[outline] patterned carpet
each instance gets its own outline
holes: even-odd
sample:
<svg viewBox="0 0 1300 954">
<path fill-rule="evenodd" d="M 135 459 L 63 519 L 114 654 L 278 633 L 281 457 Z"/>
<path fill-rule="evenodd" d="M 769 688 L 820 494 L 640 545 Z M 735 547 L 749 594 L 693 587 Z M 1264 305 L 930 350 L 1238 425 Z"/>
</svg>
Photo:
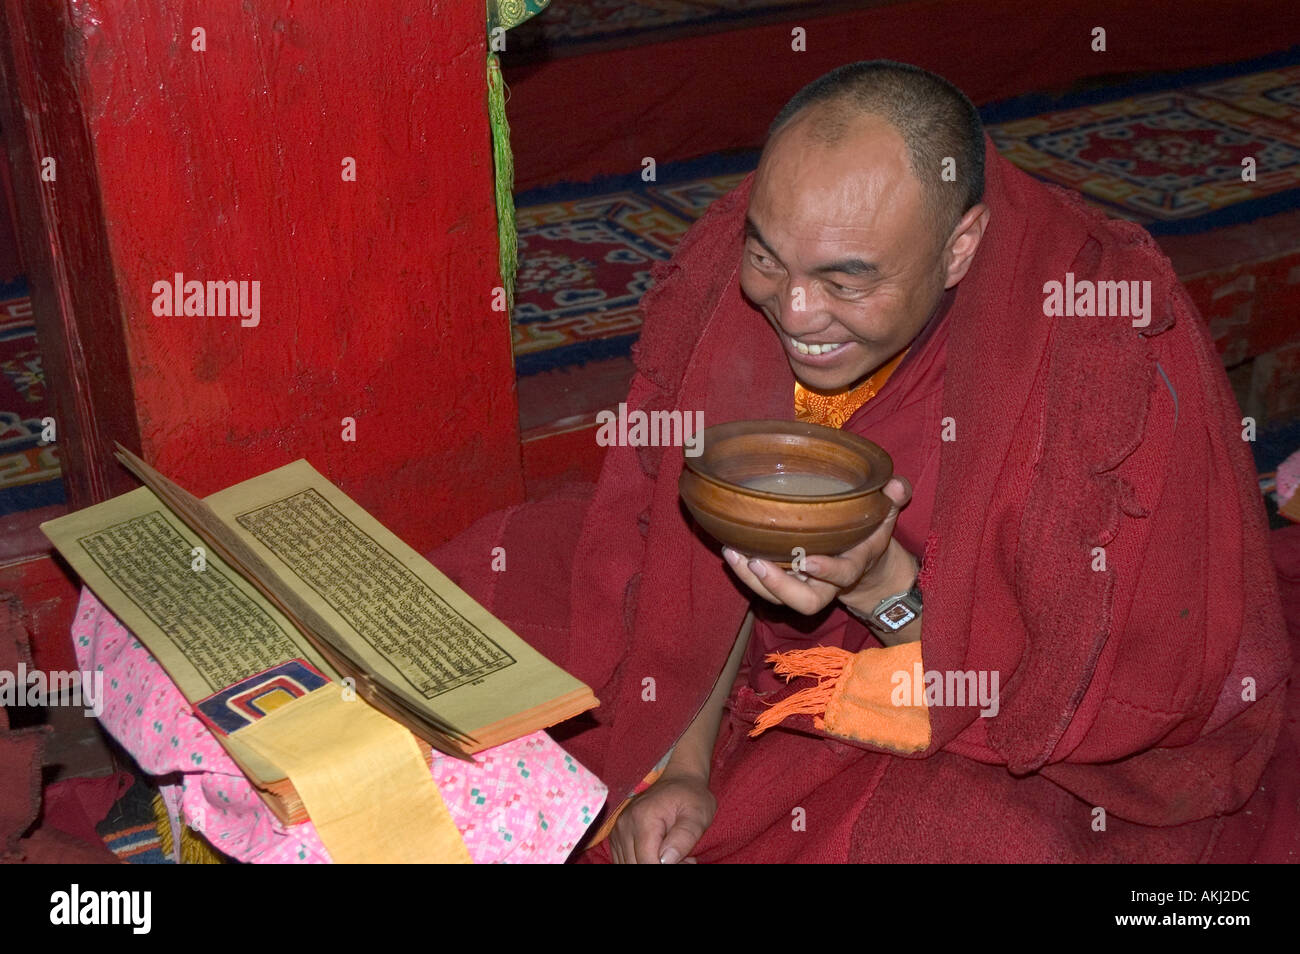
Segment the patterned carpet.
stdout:
<svg viewBox="0 0 1300 954">
<path fill-rule="evenodd" d="M 41 446 L 42 420 L 55 413 L 46 396 L 44 377 L 29 298 L 24 282 L 0 286 L 0 516 L 62 503 L 64 497 L 56 446 Z"/>
<path fill-rule="evenodd" d="M 1300 66 L 1294 64 L 1136 93 L 1114 88 L 1056 100 L 1054 107 L 1025 117 L 1022 103 L 998 104 L 985 110 L 990 137 L 1006 157 L 1037 178 L 1078 190 L 1111 215 L 1139 221 L 1154 234 L 1199 232 L 1300 207 Z M 732 188 L 757 161 L 757 152 L 659 167 L 657 182 L 645 183 L 636 175 L 578 186 L 558 186 L 518 196 L 520 261 L 513 335 L 517 371 L 521 376 L 628 353 L 640 330 L 636 304 L 648 284 L 652 261 L 669 258 L 677 240 L 715 198 Z M 1254 159 L 1256 181 L 1243 182 L 1243 160 Z"/>
<path fill-rule="evenodd" d="M 519 262 L 513 336 L 517 374 L 525 375 L 565 364 L 626 354 L 639 331 L 638 301 L 650 283 L 649 270 L 654 261 L 667 259 L 686 230 L 714 200 L 734 188 L 752 165 L 752 157 L 743 158 L 744 171 L 699 176 L 699 167 L 675 170 L 674 181 L 662 184 L 638 183 L 595 195 L 520 206 L 517 215 Z"/>
<path fill-rule="evenodd" d="M 1300 186 L 1300 65 L 1154 94 L 1115 99 L 1075 109 L 1067 109 L 990 127 L 990 135 L 1001 153 L 1024 170 L 1043 179 L 1078 190 L 1112 214 L 1140 221 L 1156 234 L 1183 231 L 1185 223 L 1198 230 L 1296 207 L 1296 191 Z M 1243 182 L 1243 159 L 1254 159 L 1256 182 Z"/>
</svg>

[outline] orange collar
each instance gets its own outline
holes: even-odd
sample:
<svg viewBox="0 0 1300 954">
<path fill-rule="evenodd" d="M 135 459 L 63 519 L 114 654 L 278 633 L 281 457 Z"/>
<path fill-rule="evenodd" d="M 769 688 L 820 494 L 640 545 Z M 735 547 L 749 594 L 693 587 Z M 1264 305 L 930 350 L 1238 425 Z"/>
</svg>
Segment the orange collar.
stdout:
<svg viewBox="0 0 1300 954">
<path fill-rule="evenodd" d="M 830 392 L 822 392 L 807 388 L 796 380 L 794 388 L 794 409 L 797 420 L 838 428 L 842 427 L 863 405 L 877 394 L 908 352 L 909 348 L 899 354 L 854 388 Z"/>
</svg>

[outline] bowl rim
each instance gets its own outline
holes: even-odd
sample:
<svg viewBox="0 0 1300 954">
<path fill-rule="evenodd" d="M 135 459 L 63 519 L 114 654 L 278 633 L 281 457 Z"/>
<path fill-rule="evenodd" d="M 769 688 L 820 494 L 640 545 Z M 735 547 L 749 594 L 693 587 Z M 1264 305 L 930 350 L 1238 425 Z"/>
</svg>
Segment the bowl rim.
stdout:
<svg viewBox="0 0 1300 954">
<path fill-rule="evenodd" d="M 865 485 L 836 494 L 818 495 L 783 494 L 755 489 L 727 481 L 702 470 L 698 465 L 704 454 L 694 457 L 685 457 L 685 467 L 697 478 L 724 489 L 740 491 L 747 496 L 789 503 L 812 502 L 834 502 L 850 500 L 882 491 L 893 475 L 893 463 L 891 455 L 877 444 L 858 435 L 838 429 L 808 422 L 773 419 L 749 419 L 720 423 L 707 428 L 702 432 L 704 448 L 708 448 L 711 440 L 724 440 L 736 433 L 761 433 L 792 434 L 830 442 L 871 457 L 879 456 L 883 463 L 883 476 L 878 483 L 868 481 Z"/>
</svg>

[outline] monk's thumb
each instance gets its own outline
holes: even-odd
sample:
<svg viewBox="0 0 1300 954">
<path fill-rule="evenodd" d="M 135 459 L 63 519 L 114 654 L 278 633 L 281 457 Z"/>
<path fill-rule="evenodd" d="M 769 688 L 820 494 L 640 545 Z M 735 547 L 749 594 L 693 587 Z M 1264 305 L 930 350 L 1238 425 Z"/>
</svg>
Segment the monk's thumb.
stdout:
<svg viewBox="0 0 1300 954">
<path fill-rule="evenodd" d="M 679 819 L 665 837 L 661 845 L 660 864 L 675 864 L 685 857 L 704 834 L 704 826 L 693 820 Z"/>
<path fill-rule="evenodd" d="M 893 505 L 891 517 L 896 517 L 898 511 L 907 505 L 910 501 L 913 491 L 909 481 L 901 476 L 893 476 L 882 490 Z"/>
</svg>

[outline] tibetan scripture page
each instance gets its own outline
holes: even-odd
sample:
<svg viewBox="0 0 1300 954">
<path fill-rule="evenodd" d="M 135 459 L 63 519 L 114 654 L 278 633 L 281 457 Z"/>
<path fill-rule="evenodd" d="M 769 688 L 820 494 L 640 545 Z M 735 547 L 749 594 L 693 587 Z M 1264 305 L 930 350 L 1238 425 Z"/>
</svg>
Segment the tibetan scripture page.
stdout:
<svg viewBox="0 0 1300 954">
<path fill-rule="evenodd" d="M 344 639 L 362 668 L 396 689 L 413 708 L 470 733 L 586 687 L 532 649 L 417 553 L 346 496 L 303 459 L 204 498 L 207 506 L 232 529 Z"/>
<path fill-rule="evenodd" d="M 88 586 L 160 662 L 189 701 L 195 702 L 287 660 L 302 657 L 332 679 L 339 677 L 290 622 L 246 580 L 220 559 L 147 488 L 139 489 L 41 525 L 43 530 Z"/>
</svg>

